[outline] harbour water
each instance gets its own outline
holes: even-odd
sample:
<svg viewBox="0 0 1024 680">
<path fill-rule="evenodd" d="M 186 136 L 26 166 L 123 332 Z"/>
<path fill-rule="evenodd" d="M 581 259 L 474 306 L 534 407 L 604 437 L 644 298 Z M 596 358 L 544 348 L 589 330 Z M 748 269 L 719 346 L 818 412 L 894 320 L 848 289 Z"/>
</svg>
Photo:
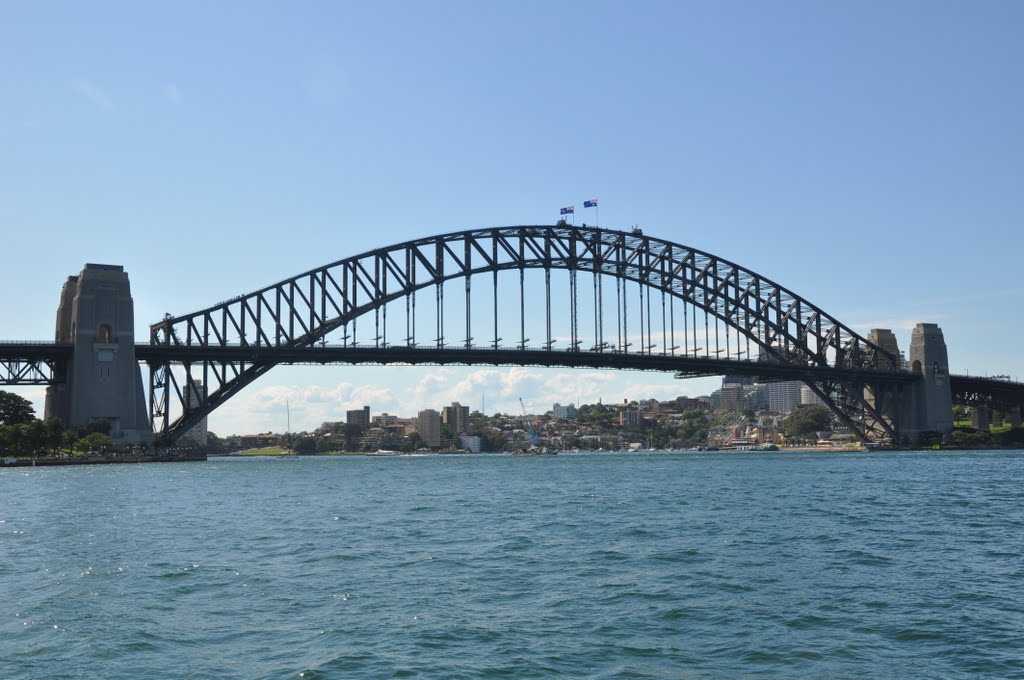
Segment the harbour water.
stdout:
<svg viewBox="0 0 1024 680">
<path fill-rule="evenodd" d="M 7 678 L 527 678 L 966 677 L 1024 678 L 1024 451 L 904 453 L 681 453 L 591 454 L 527 457 L 499 455 L 232 459 L 183 464 L 0 469 L 0 676 Z"/>
</svg>

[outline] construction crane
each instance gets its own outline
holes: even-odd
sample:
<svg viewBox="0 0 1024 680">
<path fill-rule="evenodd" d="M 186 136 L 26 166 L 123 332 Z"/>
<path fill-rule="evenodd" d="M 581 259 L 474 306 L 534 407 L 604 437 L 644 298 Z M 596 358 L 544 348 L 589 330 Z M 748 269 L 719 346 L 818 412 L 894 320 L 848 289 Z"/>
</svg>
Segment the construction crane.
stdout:
<svg viewBox="0 0 1024 680">
<path fill-rule="evenodd" d="M 535 431 L 530 421 L 527 416 L 522 398 L 519 398 L 521 408 L 522 420 L 525 428 L 528 435 L 530 446 L 534 447 L 537 446 L 539 440 L 539 436 Z"/>
</svg>

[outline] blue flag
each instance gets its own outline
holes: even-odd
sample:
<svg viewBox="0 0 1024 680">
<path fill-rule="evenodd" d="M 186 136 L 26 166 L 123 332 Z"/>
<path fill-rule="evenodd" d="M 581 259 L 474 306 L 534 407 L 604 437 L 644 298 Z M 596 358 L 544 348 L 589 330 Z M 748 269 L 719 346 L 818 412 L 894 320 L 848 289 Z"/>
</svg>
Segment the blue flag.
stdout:
<svg viewBox="0 0 1024 680">
<path fill-rule="evenodd" d="M 588 200 L 584 200 L 584 208 L 586 208 L 597 207 L 598 203 L 598 199 L 592 199 Z"/>
<path fill-rule="evenodd" d="M 574 206 L 568 206 L 570 207 L 565 207 L 561 209 L 560 214 L 563 215 L 570 214 L 574 214 Z"/>
</svg>

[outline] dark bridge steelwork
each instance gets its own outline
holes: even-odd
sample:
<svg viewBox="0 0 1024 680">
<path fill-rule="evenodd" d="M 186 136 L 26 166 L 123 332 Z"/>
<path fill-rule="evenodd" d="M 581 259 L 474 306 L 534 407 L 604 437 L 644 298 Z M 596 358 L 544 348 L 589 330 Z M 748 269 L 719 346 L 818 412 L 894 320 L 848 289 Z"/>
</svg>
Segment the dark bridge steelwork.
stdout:
<svg viewBox="0 0 1024 680">
<path fill-rule="evenodd" d="M 73 353 L 73 347 L 70 343 L 64 344 L 25 341 L 21 342 L 6 341 L 0 343 L 0 385 L 48 385 L 63 382 L 66 378 L 67 363 Z"/>
<path fill-rule="evenodd" d="M 953 375 L 951 379 L 952 398 L 954 404 L 970 406 L 985 405 L 997 410 L 1010 410 L 1024 405 L 1024 383 L 1015 382 L 1005 379 L 985 377 Z"/>
<path fill-rule="evenodd" d="M 149 347 L 138 346 L 138 356 L 150 364 L 150 417 L 157 434 L 173 440 L 278 363 L 440 363 L 582 366 L 673 371 L 682 376 L 737 372 L 803 380 L 861 437 L 897 439 L 898 424 L 883 417 L 912 376 L 898 371 L 899 361 L 811 303 L 766 277 L 709 253 L 640 233 L 560 225 L 526 226 L 463 231 L 409 241 L 347 258 L 199 311 L 152 324 Z M 417 321 L 429 324 L 429 341 L 417 341 Z M 340 342 L 326 342 L 331 333 L 341 333 Z"/>
</svg>

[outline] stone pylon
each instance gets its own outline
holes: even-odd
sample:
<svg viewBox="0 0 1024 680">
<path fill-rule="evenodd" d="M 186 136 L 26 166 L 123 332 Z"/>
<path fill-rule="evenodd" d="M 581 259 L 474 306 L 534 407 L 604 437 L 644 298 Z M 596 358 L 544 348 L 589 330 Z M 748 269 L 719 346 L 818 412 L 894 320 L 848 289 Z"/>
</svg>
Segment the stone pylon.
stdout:
<svg viewBox="0 0 1024 680">
<path fill-rule="evenodd" d="M 900 412 L 901 405 L 896 393 L 875 393 L 876 386 L 872 386 L 865 389 L 864 394 L 865 400 L 873 407 L 878 410 L 880 416 L 894 429 L 900 431 L 902 416 Z M 872 329 L 867 336 L 867 340 L 888 352 L 898 359 L 900 355 L 897 338 L 890 329 Z"/>
<path fill-rule="evenodd" d="M 69 427 L 83 427 L 104 420 L 115 442 L 132 443 L 152 441 L 154 437 L 149 423 L 141 372 L 135 357 L 134 310 L 128 276 L 121 266 L 86 264 L 79 276 L 70 276 L 63 286 L 56 321 L 56 342 L 73 344 L 73 356 L 67 369 L 65 383 L 49 387 L 47 391 L 45 417 L 57 417 Z"/>
<path fill-rule="evenodd" d="M 912 442 L 917 442 L 923 432 L 934 432 L 942 436 L 953 431 L 952 399 L 947 352 L 942 331 L 938 324 L 920 323 L 913 329 L 908 362 L 910 371 L 922 377 L 910 390 L 911 396 L 907 432 Z"/>
</svg>

